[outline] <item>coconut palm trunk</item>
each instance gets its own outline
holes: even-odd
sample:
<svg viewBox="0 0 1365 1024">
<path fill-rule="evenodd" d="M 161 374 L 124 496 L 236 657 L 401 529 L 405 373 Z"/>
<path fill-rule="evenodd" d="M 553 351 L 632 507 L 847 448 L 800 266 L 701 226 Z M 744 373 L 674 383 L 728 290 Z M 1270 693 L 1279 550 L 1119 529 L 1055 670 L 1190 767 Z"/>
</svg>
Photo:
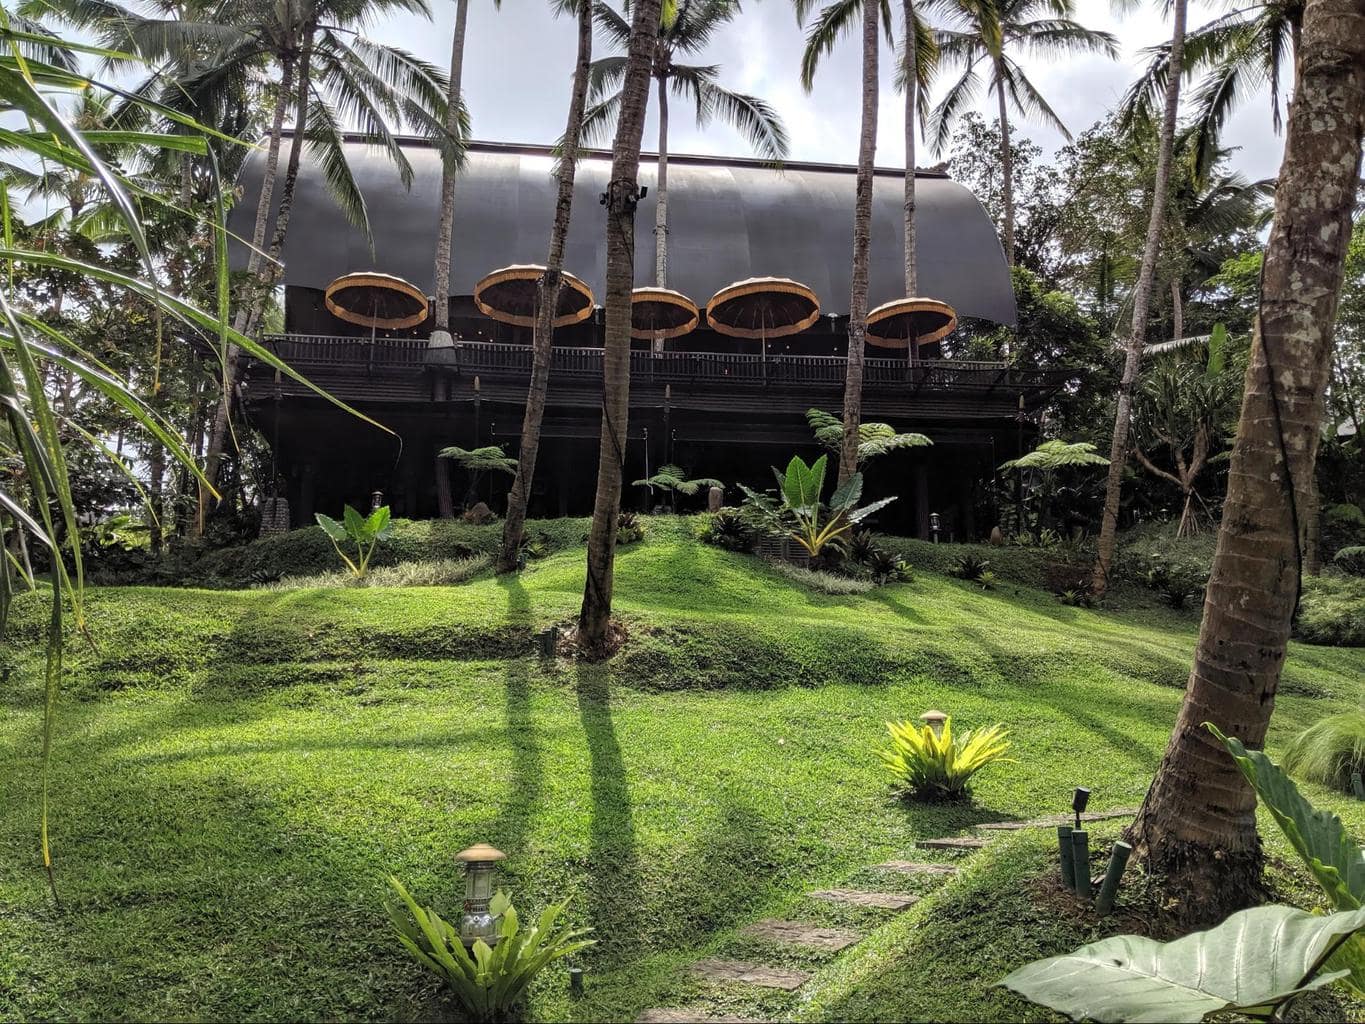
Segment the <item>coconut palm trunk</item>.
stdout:
<svg viewBox="0 0 1365 1024">
<path fill-rule="evenodd" d="M 654 50 L 660 15 L 660 0 L 639 0 L 633 5 L 630 37 L 614 145 L 611 176 L 606 198 L 607 267 L 606 271 L 603 410 L 596 495 L 588 542 L 585 590 L 579 620 L 579 641 L 585 650 L 602 650 L 608 642 L 611 613 L 615 548 L 627 435 L 630 372 L 631 292 L 633 288 L 635 210 L 638 199 L 639 158 Z"/>
<path fill-rule="evenodd" d="M 655 232 L 656 246 L 655 284 L 659 287 L 667 287 L 668 256 L 667 252 L 668 214 L 668 133 L 669 129 L 668 82 L 666 75 L 661 75 L 657 78 L 658 112 L 658 148 L 657 163 Z"/>
<path fill-rule="evenodd" d="M 434 348 L 451 346 L 452 340 L 449 331 L 449 286 L 453 229 L 454 201 L 457 172 L 453 156 L 442 161 L 441 203 L 433 268 L 434 326 L 429 344 Z M 458 137 L 463 57 L 469 0 L 456 0 L 456 7 L 444 128 L 451 138 Z"/>
<path fill-rule="evenodd" d="M 918 108 L 918 70 L 916 46 L 915 15 L 913 0 L 903 0 L 904 37 L 903 42 L 903 57 L 905 81 L 905 102 L 904 121 L 905 143 L 904 216 L 904 261 L 905 295 L 911 297 L 918 296 L 915 216 L 916 210 L 916 116 Z"/>
<path fill-rule="evenodd" d="M 1365 0 L 1309 0 L 1272 228 L 1265 255 L 1260 302 L 1220 530 L 1194 662 L 1181 711 L 1156 777 L 1131 832 L 1138 852 L 1167 883 L 1168 892 L 1198 916 L 1214 920 L 1260 896 L 1261 855 L 1255 828 L 1256 798 L 1220 744 L 1202 726 L 1208 721 L 1256 749 L 1262 745 L 1273 708 L 1299 588 L 1314 473 L 1332 354 L 1333 331 L 1360 172 L 1362 127 L 1365 123 Z"/>
<path fill-rule="evenodd" d="M 840 486 L 856 472 L 861 409 L 868 289 L 871 216 L 878 105 L 878 21 L 880 10 L 878 0 L 864 0 L 862 31 L 862 97 L 859 157 L 856 175 L 852 265 L 845 386 L 843 408 L 843 432 L 841 441 L 838 479 Z"/>
<path fill-rule="evenodd" d="M 1000 152 L 1002 180 L 1002 193 L 1004 208 L 1004 223 L 1003 228 L 1005 253 L 1007 265 L 1012 268 L 1015 264 L 1015 212 L 1013 170 L 1013 157 L 1010 133 L 1003 61 L 997 57 L 997 93 L 1000 128 Z"/>
<path fill-rule="evenodd" d="M 239 310 L 234 325 L 240 333 L 250 336 L 256 329 L 271 291 L 278 277 L 278 258 L 282 250 L 292 209 L 307 122 L 307 112 L 311 86 L 311 48 L 314 25 L 305 26 L 302 49 L 298 60 L 294 123 L 288 160 L 267 258 L 260 260 L 250 286 L 252 290 L 245 312 Z M 215 484 L 228 435 L 231 407 L 241 354 L 233 347 L 229 352 L 223 372 L 223 393 L 216 409 L 206 452 L 204 476 Z M 262 196 L 264 201 L 267 193 L 263 183 Z M 200 522 L 202 528 L 204 517 L 201 509 Z"/>
<path fill-rule="evenodd" d="M 1135 286 L 1131 326 L 1116 404 L 1116 412 L 1096 562 L 1092 573 L 1092 592 L 1100 598 L 1105 593 L 1114 556 L 1123 473 L 1128 457 L 1133 397 L 1141 367 L 1143 349 L 1167 203 L 1183 66 L 1187 0 L 1175 0 L 1173 7 L 1173 27 L 1152 203 L 1140 272 Z"/>
<path fill-rule="evenodd" d="M 244 331 L 258 297 L 254 283 L 260 273 L 278 171 L 284 121 L 293 97 L 294 60 L 283 62 L 280 86 L 276 98 L 268 140 L 266 161 L 256 213 L 247 265 L 248 280 L 254 282 L 240 298 L 233 326 L 239 333 Z M 215 412 L 205 459 L 205 474 L 210 481 L 215 479 L 226 433 L 227 416 L 239 369 L 240 352 L 236 345 L 229 345 L 222 370 L 223 383 L 220 407 Z M 206 494 L 200 484 L 198 520 L 202 527 Z"/>
<path fill-rule="evenodd" d="M 518 565 L 528 503 L 537 460 L 541 429 L 547 397 L 552 352 L 554 315 L 561 290 L 565 245 L 571 219 L 577 157 L 586 105 L 593 32 L 591 0 L 579 0 L 577 55 L 571 96 L 558 173 L 558 193 L 545 273 L 539 284 L 537 319 L 534 327 L 532 367 L 516 472 L 509 495 L 498 572 L 510 572 Z"/>
</svg>

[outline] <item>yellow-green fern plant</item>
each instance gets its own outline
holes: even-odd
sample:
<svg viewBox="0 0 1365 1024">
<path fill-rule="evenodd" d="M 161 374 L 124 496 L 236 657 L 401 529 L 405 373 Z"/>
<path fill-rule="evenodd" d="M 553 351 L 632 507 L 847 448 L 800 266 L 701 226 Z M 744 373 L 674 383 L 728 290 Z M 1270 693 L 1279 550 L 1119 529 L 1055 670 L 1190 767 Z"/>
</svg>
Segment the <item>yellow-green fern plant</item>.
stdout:
<svg viewBox="0 0 1365 1024">
<path fill-rule="evenodd" d="M 989 764 L 1004 761 L 1011 746 L 1007 731 L 1000 725 L 953 734 L 951 718 L 945 718 L 939 733 L 931 726 L 908 721 L 886 723 L 892 742 L 892 749 L 879 751 L 879 755 L 892 773 L 898 787 L 907 793 L 923 799 L 955 800 L 964 798 L 968 792 L 968 783 L 975 774 Z"/>
</svg>

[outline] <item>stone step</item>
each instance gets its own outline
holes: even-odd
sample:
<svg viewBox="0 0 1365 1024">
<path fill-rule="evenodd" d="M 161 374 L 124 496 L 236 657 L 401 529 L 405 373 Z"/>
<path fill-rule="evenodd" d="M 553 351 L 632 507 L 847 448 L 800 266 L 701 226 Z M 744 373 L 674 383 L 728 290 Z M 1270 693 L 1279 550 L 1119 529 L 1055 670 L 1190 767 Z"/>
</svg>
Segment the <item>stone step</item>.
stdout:
<svg viewBox="0 0 1365 1024">
<path fill-rule="evenodd" d="M 920 848 L 931 849 L 958 850 L 974 850 L 983 848 L 989 843 L 987 839 L 977 836 L 963 836 L 961 837 L 949 837 L 930 839 L 917 841 L 915 845 Z"/>
<path fill-rule="evenodd" d="M 956 865 L 943 863 L 935 863 L 915 862 L 903 860 L 890 860 L 874 866 L 875 869 L 891 871 L 909 875 L 951 876 L 956 874 L 959 870 Z"/>
<path fill-rule="evenodd" d="M 912 895 L 886 892 L 845 889 L 829 889 L 810 893 L 811 898 L 852 906 L 900 911 L 908 908 L 918 902 L 919 897 Z"/>
<path fill-rule="evenodd" d="M 742 934 L 748 937 L 782 944 L 795 945 L 828 952 L 837 952 L 857 942 L 862 937 L 856 932 L 845 929 L 821 926 L 810 922 L 790 921 L 766 918 L 743 929 Z"/>
<path fill-rule="evenodd" d="M 739 983 L 794 992 L 812 976 L 809 972 L 788 968 L 775 967 L 747 962 L 712 958 L 699 961 L 691 967 L 693 971 L 707 981 Z"/>
<path fill-rule="evenodd" d="M 643 1011 L 636 1019 L 637 1024 L 764 1024 L 758 1018 L 744 1018 L 726 1015 L 718 1016 L 707 1015 L 705 1012 L 671 1008 L 656 1008 Z"/>
<path fill-rule="evenodd" d="M 990 831 L 1016 831 L 1030 828 L 1053 827 L 1060 825 L 1073 824 L 1075 819 L 1074 815 L 1061 814 L 1023 821 L 989 822 L 978 825 L 977 828 Z M 1123 818 L 1135 817 L 1138 812 L 1138 808 L 1126 808 L 1081 814 L 1081 822 L 1095 822 Z"/>
</svg>

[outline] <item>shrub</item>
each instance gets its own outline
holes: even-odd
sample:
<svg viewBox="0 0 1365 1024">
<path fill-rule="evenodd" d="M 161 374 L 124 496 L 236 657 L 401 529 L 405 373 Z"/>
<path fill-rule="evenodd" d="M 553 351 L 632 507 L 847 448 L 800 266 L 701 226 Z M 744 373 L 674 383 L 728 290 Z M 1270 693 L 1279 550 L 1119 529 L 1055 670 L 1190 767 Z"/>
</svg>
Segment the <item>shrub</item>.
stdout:
<svg viewBox="0 0 1365 1024">
<path fill-rule="evenodd" d="M 1295 636 L 1306 643 L 1339 646 L 1365 646 L 1365 577 L 1305 577 L 1298 616 L 1295 622 Z"/>
<path fill-rule="evenodd" d="M 769 565 L 777 574 L 794 583 L 827 594 L 839 596 L 865 593 L 874 588 L 874 582 L 869 579 L 860 579 L 836 574 L 824 571 L 808 569 L 782 561 L 773 561 Z"/>
<path fill-rule="evenodd" d="M 288 576 L 275 580 L 262 581 L 255 589 L 276 590 L 310 589 L 344 587 L 377 587 L 450 586 L 465 582 L 489 568 L 492 563 L 492 555 L 482 554 L 466 558 L 408 562 L 371 569 L 366 577 L 358 578 L 346 571 L 302 576 Z"/>
<path fill-rule="evenodd" d="M 1359 577 L 1365 577 L 1365 546 L 1352 546 L 1343 548 L 1337 551 L 1333 559 L 1333 564 L 1343 572 L 1349 575 Z"/>
<path fill-rule="evenodd" d="M 1064 590 L 1057 594 L 1059 602 L 1069 607 L 1089 607 L 1094 603 L 1089 591 L 1085 589 L 1073 589 Z"/>
<path fill-rule="evenodd" d="M 417 961 L 444 980 L 465 1010 L 477 1021 L 496 1021 L 508 1018 L 520 1005 L 531 982 L 547 965 L 592 945 L 594 940 L 585 938 L 587 931 L 556 925 L 567 904 L 552 905 L 545 910 L 537 923 L 523 930 L 514 907 L 503 893 L 496 894 L 489 908 L 498 923 L 498 942 L 491 948 L 481 939 L 475 941 L 471 955 L 462 942 L 457 931 L 433 910 L 421 908 L 397 879 L 390 877 L 390 884 L 403 903 L 399 904 L 386 900 L 385 906 L 402 944 Z"/>
<path fill-rule="evenodd" d="M 936 734 L 931 726 L 908 721 L 886 723 L 892 739 L 892 751 L 878 751 L 898 783 L 907 792 L 923 799 L 946 800 L 960 799 L 968 795 L 968 784 L 973 775 L 990 763 L 1004 760 L 1011 744 L 1003 727 L 998 725 L 983 729 L 965 731 L 955 737 L 950 717 L 943 721 L 940 734 Z"/>
<path fill-rule="evenodd" d="M 731 507 L 725 507 L 706 517 L 699 538 L 705 543 L 733 551 L 746 552 L 752 550 L 755 534 L 739 510 Z"/>
<path fill-rule="evenodd" d="M 1147 570 L 1144 580 L 1149 589 L 1156 591 L 1161 601 L 1174 609 L 1183 608 L 1191 596 L 1202 593 L 1207 584 L 1208 574 L 1201 566 L 1191 562 L 1176 562 L 1154 559 Z"/>
<path fill-rule="evenodd" d="M 957 559 L 954 568 L 953 574 L 961 579 L 978 583 L 989 570 L 990 561 L 970 553 L 961 556 Z"/>
<path fill-rule="evenodd" d="M 908 579 L 910 574 L 908 565 L 895 553 L 879 546 L 874 546 L 863 563 L 874 579 L 881 585 L 894 581 Z"/>
<path fill-rule="evenodd" d="M 635 511 L 623 511 L 618 512 L 618 517 L 616 541 L 616 545 L 626 545 L 640 541 L 644 536 L 644 527 Z"/>
<path fill-rule="evenodd" d="M 1291 741 L 1284 754 L 1283 766 L 1286 771 L 1333 788 L 1350 791 L 1350 777 L 1353 772 L 1365 771 L 1365 710 L 1353 710 L 1332 715 L 1322 719 L 1301 732 Z"/>
</svg>

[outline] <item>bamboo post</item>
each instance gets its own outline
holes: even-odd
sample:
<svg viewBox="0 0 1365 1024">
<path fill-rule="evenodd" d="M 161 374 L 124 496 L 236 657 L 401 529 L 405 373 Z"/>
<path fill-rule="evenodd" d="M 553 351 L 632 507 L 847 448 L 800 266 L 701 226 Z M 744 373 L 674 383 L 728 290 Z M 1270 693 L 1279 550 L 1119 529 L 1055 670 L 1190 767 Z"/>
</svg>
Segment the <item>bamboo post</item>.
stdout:
<svg viewBox="0 0 1365 1024">
<path fill-rule="evenodd" d="M 1072 827 L 1068 825 L 1059 825 L 1057 829 L 1062 883 L 1068 889 L 1074 890 L 1073 857 L 1071 836 L 1073 831 Z"/>
<path fill-rule="evenodd" d="M 1073 829 L 1071 833 L 1074 889 L 1078 897 L 1088 900 L 1091 896 L 1091 887 L 1089 863 L 1088 835 L 1086 831 Z"/>
<path fill-rule="evenodd" d="M 1096 902 L 1096 910 L 1099 916 L 1106 916 L 1111 912 L 1118 888 L 1132 850 L 1132 845 L 1119 840 L 1114 846 Z"/>
</svg>

